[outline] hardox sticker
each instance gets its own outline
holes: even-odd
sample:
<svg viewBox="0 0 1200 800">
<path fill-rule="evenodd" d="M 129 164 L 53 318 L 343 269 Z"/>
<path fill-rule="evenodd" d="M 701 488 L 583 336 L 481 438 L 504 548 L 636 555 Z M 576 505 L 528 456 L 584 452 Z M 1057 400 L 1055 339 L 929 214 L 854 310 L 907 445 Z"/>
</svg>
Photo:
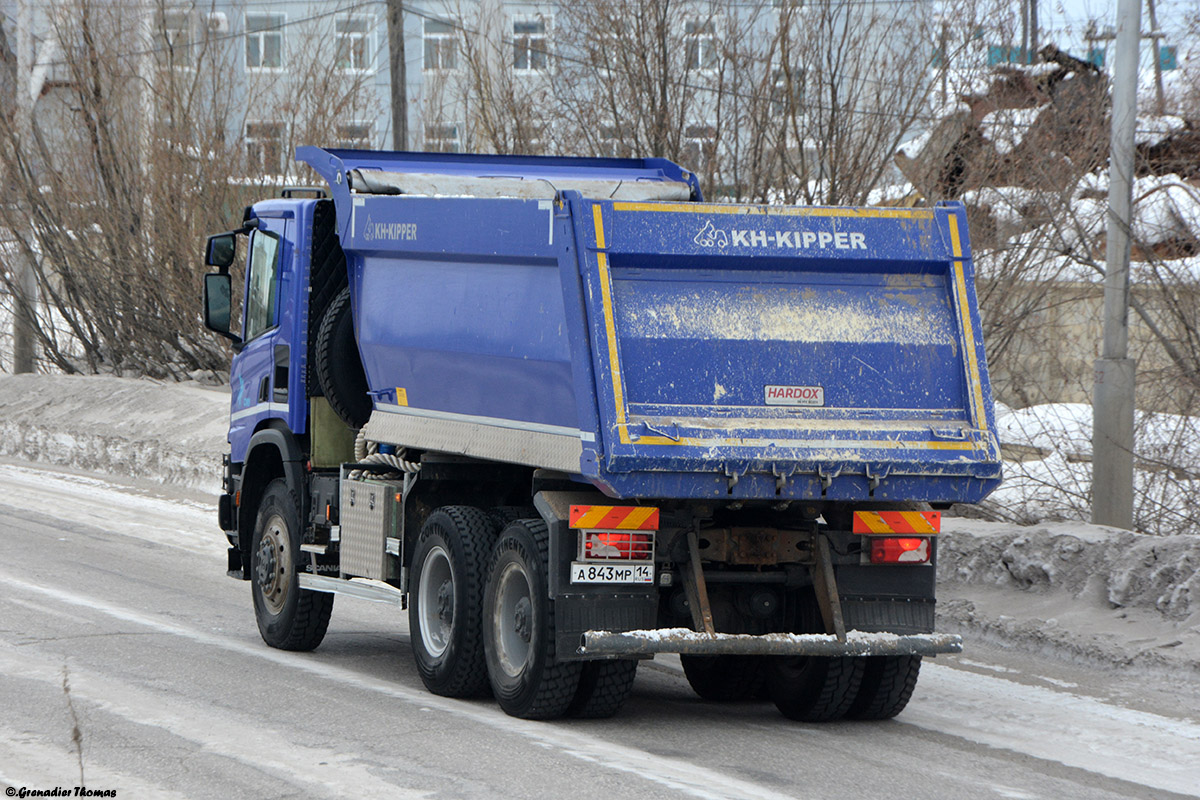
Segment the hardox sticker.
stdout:
<svg viewBox="0 0 1200 800">
<path fill-rule="evenodd" d="M 790 386 L 768 385 L 764 387 L 765 405 L 821 407 L 825 405 L 824 391 L 822 386 Z"/>
</svg>

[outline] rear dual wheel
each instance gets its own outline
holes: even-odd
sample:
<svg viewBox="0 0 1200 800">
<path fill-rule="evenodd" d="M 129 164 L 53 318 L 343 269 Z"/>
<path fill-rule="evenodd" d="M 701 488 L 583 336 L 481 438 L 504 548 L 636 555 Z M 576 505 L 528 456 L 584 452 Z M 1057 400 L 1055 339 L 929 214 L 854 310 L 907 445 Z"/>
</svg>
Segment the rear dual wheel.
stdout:
<svg viewBox="0 0 1200 800">
<path fill-rule="evenodd" d="M 814 657 L 768 657 L 767 683 L 771 698 L 784 716 L 800 721 L 815 722 L 844 718 L 867 720 L 889 719 L 899 714 L 906 706 L 915 688 L 921 664 L 921 656 Z M 799 598 L 796 631 L 803 633 L 824 632 L 815 597 L 808 594 Z"/>
<path fill-rule="evenodd" d="M 863 676 L 859 691 L 853 703 L 847 711 L 846 716 L 851 719 L 880 720 L 893 718 L 905 708 L 916 686 L 921 664 L 921 656 L 875 656 L 862 659 L 865 663 Z"/>
<path fill-rule="evenodd" d="M 617 713 L 631 694 L 638 664 L 637 660 L 590 661 L 582 664 L 579 684 L 571 703 L 566 710 L 567 716 L 591 719 L 608 718 Z"/>
<path fill-rule="evenodd" d="M 554 607 L 548 596 L 546 569 L 548 554 L 548 531 L 543 520 L 526 519 L 510 523 L 501 534 L 493 553 L 483 604 L 484 627 L 483 645 L 492 691 L 503 710 L 510 715 L 528 719 L 551 719 L 566 713 L 577 693 L 583 665 L 579 662 L 558 662 L 556 658 Z"/>
<path fill-rule="evenodd" d="M 483 596 L 488 562 L 497 527 L 492 518 L 479 509 L 462 506 L 447 506 L 436 510 L 424 523 L 412 562 L 413 590 L 410 595 L 409 614 L 410 635 L 416 664 L 423 683 L 434 694 L 452 697 L 470 697 L 486 694 L 488 682 L 481 637 Z"/>
<path fill-rule="evenodd" d="M 787 656 L 767 658 L 767 686 L 771 699 L 784 716 L 797 721 L 812 722 L 828 721 L 844 717 L 853 704 L 861 688 L 866 660 L 859 657 Z M 815 594 L 809 591 L 797 597 L 794 631 L 798 633 L 825 633 Z"/>
</svg>

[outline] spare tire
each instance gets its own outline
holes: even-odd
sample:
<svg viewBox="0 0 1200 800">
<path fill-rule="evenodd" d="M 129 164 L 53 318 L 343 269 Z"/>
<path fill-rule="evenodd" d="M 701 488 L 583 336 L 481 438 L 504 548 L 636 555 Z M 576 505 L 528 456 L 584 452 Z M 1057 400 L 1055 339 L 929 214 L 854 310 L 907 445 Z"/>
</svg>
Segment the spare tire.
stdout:
<svg viewBox="0 0 1200 800">
<path fill-rule="evenodd" d="M 373 408 L 354 333 L 349 287 L 345 287 L 331 302 L 321 320 L 315 351 L 316 370 L 326 399 L 334 412 L 351 428 L 360 429 L 368 420 Z"/>
</svg>

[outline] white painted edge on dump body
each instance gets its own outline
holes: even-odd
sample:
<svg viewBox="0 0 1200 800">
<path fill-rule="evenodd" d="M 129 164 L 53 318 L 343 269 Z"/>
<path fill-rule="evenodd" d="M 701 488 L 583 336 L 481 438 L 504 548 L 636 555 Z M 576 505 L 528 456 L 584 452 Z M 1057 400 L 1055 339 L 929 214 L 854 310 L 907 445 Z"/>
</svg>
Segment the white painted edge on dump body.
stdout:
<svg viewBox="0 0 1200 800">
<path fill-rule="evenodd" d="M 550 200 L 561 191 L 578 191 L 584 198 L 638 202 L 653 201 L 688 201 L 691 197 L 691 187 L 685 182 L 666 180 L 617 180 L 609 179 L 520 177 L 511 175 L 476 176 L 396 172 L 356 168 L 358 180 L 354 187 L 355 191 L 372 195 L 374 187 L 390 189 L 405 195 L 441 197 L 504 198 Z"/>
<path fill-rule="evenodd" d="M 391 443 L 419 449 L 432 450 L 576 473 L 581 470 L 582 441 L 595 441 L 594 433 L 567 427 L 498 418 L 467 415 L 378 403 L 364 429 L 367 440 Z"/>
</svg>

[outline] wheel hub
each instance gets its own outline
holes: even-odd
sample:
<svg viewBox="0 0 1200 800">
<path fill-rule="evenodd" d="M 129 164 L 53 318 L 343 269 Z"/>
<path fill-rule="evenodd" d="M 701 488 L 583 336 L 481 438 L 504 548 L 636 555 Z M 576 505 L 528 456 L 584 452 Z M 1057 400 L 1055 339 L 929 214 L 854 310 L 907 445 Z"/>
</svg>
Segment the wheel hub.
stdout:
<svg viewBox="0 0 1200 800">
<path fill-rule="evenodd" d="M 283 522 L 278 516 L 273 516 L 267 523 L 261 537 L 255 559 L 254 576 L 268 610 L 273 614 L 280 614 L 286 604 L 291 585 L 292 561 L 288 554 L 288 535 Z"/>
<path fill-rule="evenodd" d="M 530 623 L 531 611 L 531 605 L 528 598 L 521 598 L 515 605 L 513 616 L 513 630 L 523 642 L 528 643 L 531 638 L 531 627 Z"/>
<path fill-rule="evenodd" d="M 260 545 L 257 572 L 259 582 L 265 591 L 273 584 L 277 563 L 274 551 L 269 540 L 264 537 Z"/>
<path fill-rule="evenodd" d="M 446 580 L 440 586 L 437 592 L 436 607 L 438 617 L 442 624 L 448 628 L 450 627 L 453 621 L 454 611 L 454 588 L 452 580 Z"/>
<path fill-rule="evenodd" d="M 452 639 L 455 609 L 455 575 L 449 552 L 439 544 L 431 547 L 420 565 L 417 580 L 417 633 L 424 648 L 432 658 L 440 658 L 447 650 Z"/>
</svg>

